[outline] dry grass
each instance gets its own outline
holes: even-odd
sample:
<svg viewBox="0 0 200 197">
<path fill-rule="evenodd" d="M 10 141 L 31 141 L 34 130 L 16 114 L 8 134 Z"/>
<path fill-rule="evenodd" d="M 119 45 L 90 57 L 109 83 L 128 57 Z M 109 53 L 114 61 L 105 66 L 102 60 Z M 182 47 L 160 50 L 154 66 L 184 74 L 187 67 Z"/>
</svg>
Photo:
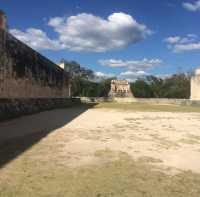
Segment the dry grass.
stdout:
<svg viewBox="0 0 200 197">
<path fill-rule="evenodd" d="M 96 105 L 95 108 L 106 108 L 124 110 L 134 111 L 151 112 L 200 112 L 200 108 L 199 106 L 195 106 L 177 105 L 173 105 L 155 104 L 141 103 L 137 102 L 133 103 L 127 103 L 103 102 Z"/>
<path fill-rule="evenodd" d="M 41 196 L 64 197 L 111 197 L 143 197 L 148 196 L 161 197 L 166 197 L 170 196 L 177 197 L 186 197 L 190 196 L 195 197 L 199 197 L 200 189 L 200 175 L 189 172 L 185 172 L 172 176 L 167 175 L 157 170 L 147 162 L 150 160 L 133 161 L 126 153 L 118 153 L 118 159 L 114 161 L 100 163 L 99 165 L 89 165 L 77 168 L 69 168 L 62 166 L 58 166 L 50 162 L 43 163 L 39 161 L 31 162 L 26 156 L 22 156 L 18 161 L 7 167 L 7 173 L 0 174 L 0 197 L 37 197 Z M 109 150 L 103 150 L 97 153 L 97 157 L 104 159 L 108 156 L 116 156 L 116 153 Z"/>
</svg>

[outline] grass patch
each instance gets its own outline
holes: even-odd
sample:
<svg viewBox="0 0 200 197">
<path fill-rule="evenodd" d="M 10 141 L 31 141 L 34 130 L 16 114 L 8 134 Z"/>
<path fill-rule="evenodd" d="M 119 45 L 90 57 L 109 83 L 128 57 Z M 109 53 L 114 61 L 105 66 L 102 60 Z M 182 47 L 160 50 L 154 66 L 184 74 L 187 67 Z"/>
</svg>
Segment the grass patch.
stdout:
<svg viewBox="0 0 200 197">
<path fill-rule="evenodd" d="M 138 102 L 132 103 L 127 103 L 103 102 L 93 106 L 96 108 L 106 108 L 123 110 L 134 111 L 151 112 L 198 112 L 199 114 L 200 110 L 200 108 L 199 106 L 195 106 L 177 105 L 168 105 L 158 104 L 142 103 Z"/>
<path fill-rule="evenodd" d="M 62 166 L 58 166 L 54 163 L 49 162 L 45 163 L 40 163 L 40 161 L 34 162 L 30 162 L 27 157 L 23 157 L 14 162 L 6 167 L 8 169 L 0 170 L 0 197 L 38 197 L 42 196 L 63 197 L 81 197 L 85 196 L 90 197 L 143 197 L 148 196 L 161 197 L 159 196 L 166 197 L 170 196 L 177 197 L 186 197 L 190 196 L 195 197 L 199 197 L 200 189 L 200 175 L 189 172 L 185 172 L 174 176 L 170 176 L 158 171 L 145 161 L 135 161 L 125 154 L 119 154 L 119 159 L 98 165 L 91 165 L 73 169 Z M 113 155 L 108 150 L 97 153 L 98 157 L 102 157 L 105 158 L 104 153 L 107 155 Z"/>
</svg>

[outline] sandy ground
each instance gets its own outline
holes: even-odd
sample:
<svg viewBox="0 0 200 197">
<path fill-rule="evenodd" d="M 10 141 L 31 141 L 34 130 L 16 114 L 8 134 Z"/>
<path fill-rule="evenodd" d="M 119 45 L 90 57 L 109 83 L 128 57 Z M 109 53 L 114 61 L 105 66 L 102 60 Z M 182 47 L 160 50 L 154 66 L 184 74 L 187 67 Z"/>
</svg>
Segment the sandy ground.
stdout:
<svg viewBox="0 0 200 197">
<path fill-rule="evenodd" d="M 94 155 L 99 150 L 106 149 L 114 151 L 120 151 L 125 152 L 132 156 L 135 159 L 148 159 L 158 164 L 165 169 L 169 170 L 169 168 L 180 170 L 189 170 L 200 173 L 200 119 L 199 114 L 184 114 L 155 112 L 127 112 L 104 109 L 93 109 L 86 112 L 67 125 L 60 129 L 55 133 L 50 134 L 48 137 L 53 139 L 57 137 L 59 138 L 56 143 L 64 144 L 58 153 L 64 156 L 66 153 L 69 157 L 68 165 L 80 165 L 87 164 L 91 162 L 96 162 Z M 63 140 L 60 141 L 59 134 Z"/>
<path fill-rule="evenodd" d="M 67 121 L 60 121 L 60 117 L 69 115 L 72 111 L 68 110 L 67 115 L 65 110 L 56 110 L 22 118 L 0 124 L 0 135 L 1 139 L 15 136 L 14 127 L 19 130 L 18 134 L 23 134 L 31 133 L 36 127 L 38 132 L 42 129 L 52 130 L 36 142 L 31 148 L 27 146 L 27 152 L 37 152 L 37 154 L 30 154 L 29 160 L 51 161 L 61 165 L 65 165 L 72 168 L 90 164 L 96 164 L 99 162 L 98 155 L 103 151 L 111 151 L 127 153 L 135 160 L 142 160 L 147 161 L 158 167 L 158 169 L 169 174 L 189 170 L 196 173 L 200 173 L 200 117 L 199 113 L 182 113 L 160 112 L 134 112 L 111 109 L 93 108 L 80 113 Z M 117 154 L 115 158 L 112 154 L 111 158 L 107 157 L 106 159 L 117 159 Z M 56 122 L 58 126 L 53 126 Z M 47 128 L 43 128 L 45 124 Z M 33 128 L 32 130 L 27 128 Z"/>
</svg>

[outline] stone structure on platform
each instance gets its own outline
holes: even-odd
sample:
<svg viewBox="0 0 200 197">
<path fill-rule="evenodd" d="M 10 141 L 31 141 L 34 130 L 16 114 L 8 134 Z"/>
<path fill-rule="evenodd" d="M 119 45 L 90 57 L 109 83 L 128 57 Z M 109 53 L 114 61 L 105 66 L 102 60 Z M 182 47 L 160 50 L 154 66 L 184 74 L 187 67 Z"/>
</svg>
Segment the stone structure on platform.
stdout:
<svg viewBox="0 0 200 197">
<path fill-rule="evenodd" d="M 109 95 L 112 97 L 133 97 L 133 95 L 131 91 L 129 82 L 125 80 L 112 80 L 111 83 L 111 89 Z"/>
<path fill-rule="evenodd" d="M 197 70 L 196 68 L 195 74 L 191 79 L 191 100 L 200 100 L 200 68 L 198 68 Z"/>
</svg>

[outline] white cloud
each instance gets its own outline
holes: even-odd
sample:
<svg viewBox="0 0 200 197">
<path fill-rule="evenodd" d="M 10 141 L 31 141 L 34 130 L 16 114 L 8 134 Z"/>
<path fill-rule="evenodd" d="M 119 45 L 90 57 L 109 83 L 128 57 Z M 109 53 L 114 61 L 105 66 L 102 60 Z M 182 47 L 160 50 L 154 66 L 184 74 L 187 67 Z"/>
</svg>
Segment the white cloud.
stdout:
<svg viewBox="0 0 200 197">
<path fill-rule="evenodd" d="M 15 29 L 10 30 L 11 34 L 12 34 L 17 38 L 23 42 L 27 44 L 31 47 L 35 49 L 49 49 L 56 50 L 60 49 L 60 45 L 58 41 L 50 39 L 47 37 L 46 33 L 39 29 L 31 28 L 30 28 L 23 32 L 19 30 Z"/>
<path fill-rule="evenodd" d="M 198 39 L 198 36 L 194 34 L 189 34 L 184 37 L 176 36 L 171 36 L 165 39 L 164 41 L 169 44 L 173 44 L 171 45 L 175 44 L 180 43 L 178 44 L 182 43 L 182 44 L 194 42 Z"/>
<path fill-rule="evenodd" d="M 129 81 L 134 81 L 139 77 L 143 77 L 147 75 L 148 75 L 148 70 L 154 67 L 162 64 L 162 60 L 158 59 L 148 59 L 144 58 L 143 60 L 136 60 L 126 61 L 114 59 L 103 60 L 99 60 L 99 64 L 100 64 L 104 66 L 108 66 L 114 68 L 124 68 L 127 70 L 122 72 L 116 77 L 119 79 L 125 79 Z"/>
<path fill-rule="evenodd" d="M 95 75 L 94 80 L 94 81 L 98 82 L 106 79 L 113 78 L 117 77 L 117 75 L 112 73 L 99 72 L 95 72 L 94 74 Z"/>
<path fill-rule="evenodd" d="M 163 79 L 165 79 L 171 77 L 173 74 L 157 74 L 153 76 Z"/>
<path fill-rule="evenodd" d="M 118 77 L 120 79 L 125 79 L 131 82 L 132 81 L 134 81 L 140 77 L 143 77 L 148 75 L 149 74 L 143 71 L 134 72 L 132 71 L 126 71 L 121 73 L 120 73 Z"/>
<path fill-rule="evenodd" d="M 48 23 L 48 25 L 53 27 L 57 27 L 62 24 L 63 24 L 64 20 L 64 18 L 62 17 L 53 17 L 55 18 L 51 18 Z"/>
<path fill-rule="evenodd" d="M 194 43 L 182 44 L 176 44 L 174 47 L 174 52 L 180 53 L 181 52 L 185 52 L 189 51 L 200 50 L 200 42 L 196 42 L 198 43 Z"/>
<path fill-rule="evenodd" d="M 153 59 L 147 60 L 149 59 L 138 60 L 126 61 L 113 59 L 110 59 L 106 60 L 99 60 L 99 62 L 101 65 L 108 66 L 114 68 L 125 68 L 126 70 L 118 74 L 112 74 L 108 73 L 96 72 L 95 75 L 101 79 L 115 77 L 119 79 L 125 79 L 131 82 L 141 77 L 146 77 L 144 76 L 150 75 L 147 71 L 152 68 L 154 67 L 162 64 L 162 60 L 157 59 Z"/>
<path fill-rule="evenodd" d="M 101 78 L 110 78 L 115 77 L 115 74 L 110 73 L 96 72 L 95 71 L 95 76 Z"/>
<path fill-rule="evenodd" d="M 73 16 L 68 17 L 54 17 L 49 20 L 48 24 L 58 35 L 57 39 L 53 40 L 49 38 L 46 33 L 39 29 L 29 28 L 25 32 L 15 29 L 11 30 L 11 33 L 19 39 L 26 43 L 32 47 L 39 49 L 66 49 L 72 51 L 104 52 L 110 50 L 118 49 L 123 48 L 136 43 L 146 38 L 152 32 L 144 25 L 139 23 L 130 15 L 120 12 L 122 13 L 113 13 L 106 19 L 90 14 L 84 13 Z"/>
<path fill-rule="evenodd" d="M 189 51 L 200 50 L 200 42 L 198 36 L 197 36 L 193 34 L 189 34 L 184 37 L 177 36 L 171 37 L 166 38 L 165 41 L 166 43 L 167 41 L 168 47 L 168 48 L 172 50 L 172 51 L 176 53 L 180 53 Z"/>
<path fill-rule="evenodd" d="M 129 71 L 130 70 L 135 72 L 142 71 L 149 69 L 155 66 L 161 65 L 162 64 L 162 60 L 158 59 L 146 59 L 146 58 L 142 60 L 136 60 L 126 61 L 114 59 L 103 60 L 99 60 L 99 64 L 106 66 L 118 68 L 116 67 L 127 67 Z"/>
<path fill-rule="evenodd" d="M 131 82 L 134 81 L 140 77 L 143 77 L 149 75 L 149 74 L 143 71 L 134 72 L 132 71 L 127 70 L 129 71 L 122 72 L 118 74 L 109 73 L 101 72 L 95 72 L 95 76 L 94 81 L 99 82 L 99 81 L 111 78 L 115 78 L 114 77 L 120 80 L 127 80 Z"/>
<path fill-rule="evenodd" d="M 138 23 L 136 21 L 133 17 L 124 13 L 114 13 L 106 19 L 101 18 L 90 14 L 83 13 L 78 15 L 63 19 L 63 22 L 57 25 L 51 25 L 53 18 L 49 23 L 49 25 L 53 27 L 55 31 L 59 34 L 59 40 L 64 44 L 67 49 L 74 51 L 82 51 L 103 52 L 109 50 L 125 47 L 129 45 L 137 42 L 144 39 L 148 35 L 150 34 L 150 30 L 148 30 L 146 26 Z"/>
<path fill-rule="evenodd" d="M 125 79 L 129 81 L 130 82 L 136 81 L 137 79 L 142 78 L 149 76 L 151 76 L 152 74 L 142 71 L 137 72 L 127 71 L 125 72 L 123 72 L 119 74 L 118 78 L 121 79 Z M 153 76 L 157 77 L 158 78 L 165 79 L 173 75 L 171 74 L 153 74 Z"/>
<path fill-rule="evenodd" d="M 166 38 L 164 41 L 170 44 L 174 44 L 178 42 L 181 38 L 178 36 L 173 36 Z"/>
<path fill-rule="evenodd" d="M 182 4 L 184 8 L 188 10 L 189 11 L 195 12 L 196 11 L 200 11 L 200 0 L 198 0 L 193 3 L 185 2 Z"/>
</svg>

